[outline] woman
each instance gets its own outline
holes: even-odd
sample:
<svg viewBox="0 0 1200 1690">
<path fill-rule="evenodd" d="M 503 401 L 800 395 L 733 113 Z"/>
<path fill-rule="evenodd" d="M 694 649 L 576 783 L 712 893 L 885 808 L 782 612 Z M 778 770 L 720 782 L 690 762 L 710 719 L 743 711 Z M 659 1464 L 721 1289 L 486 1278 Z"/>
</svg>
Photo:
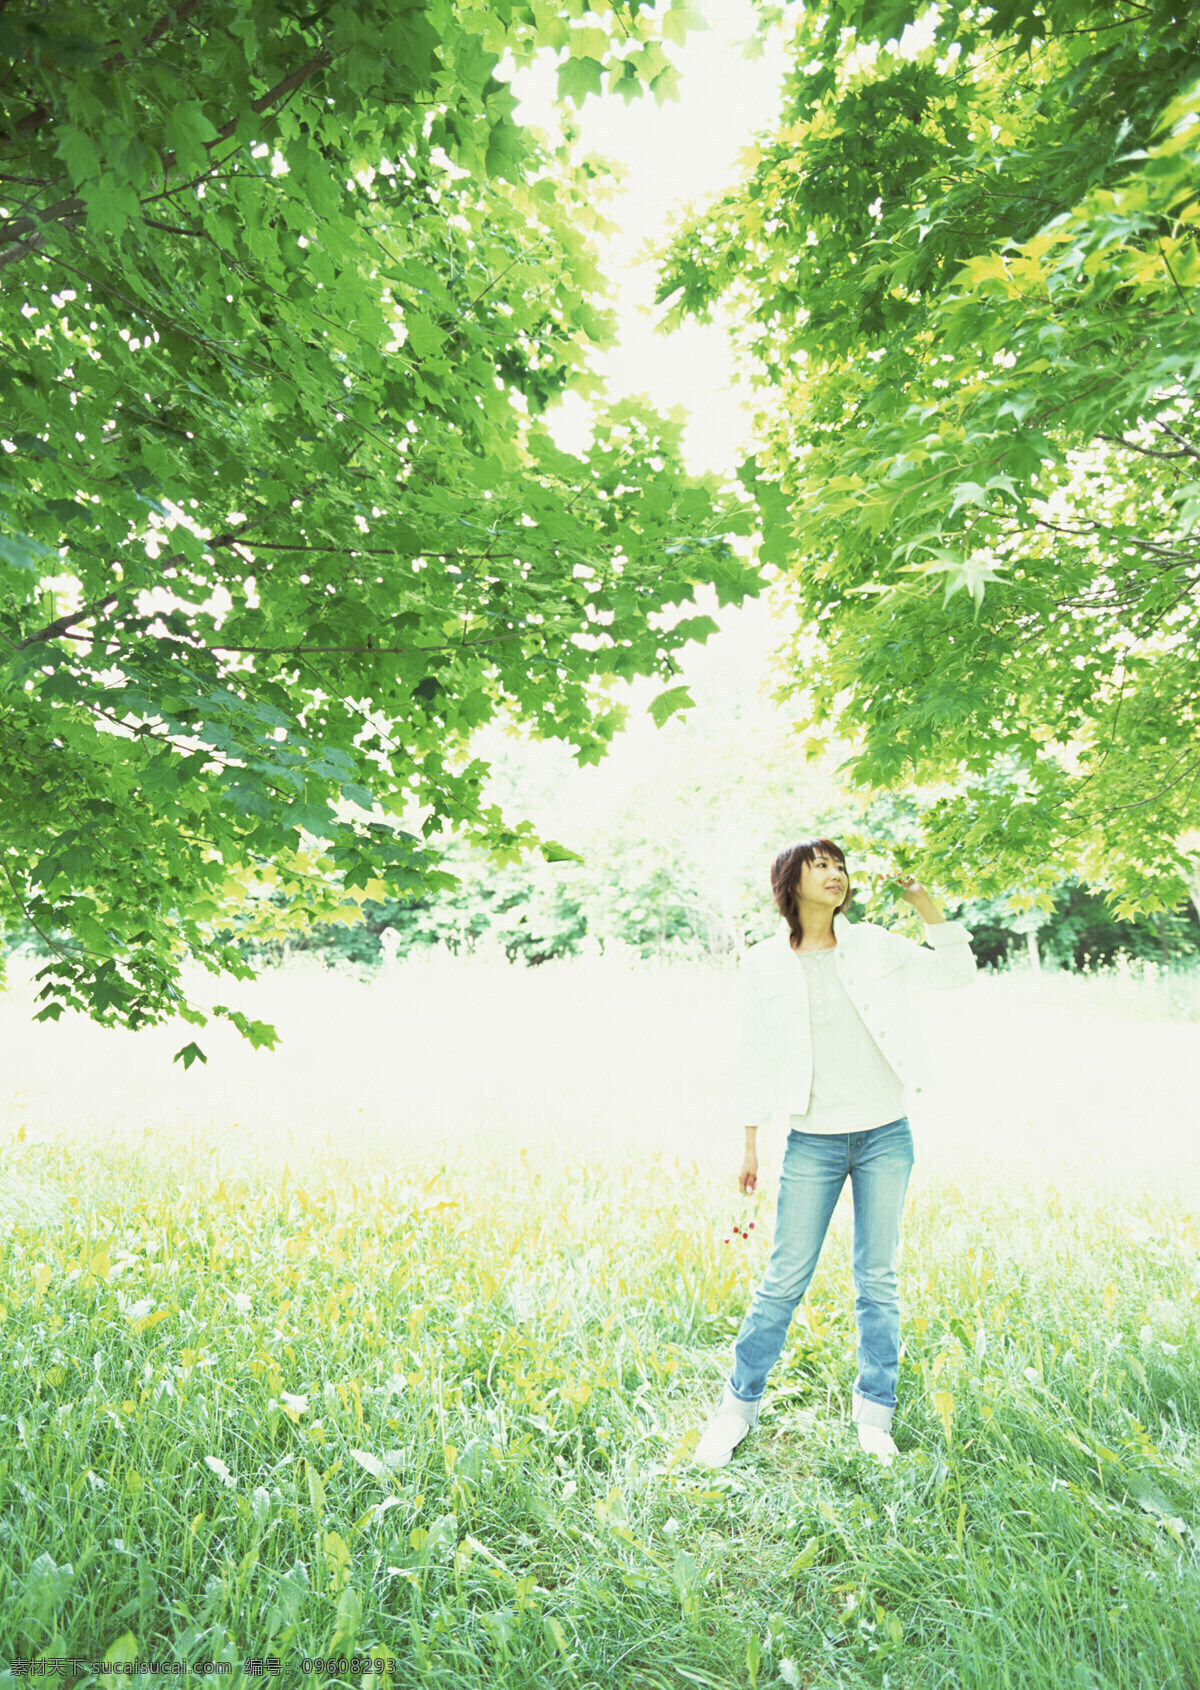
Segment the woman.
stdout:
<svg viewBox="0 0 1200 1690">
<path fill-rule="evenodd" d="M 739 1180 L 742 1193 L 757 1188 L 757 1128 L 777 1115 L 788 1122 L 773 1243 L 766 1270 L 735 1341 L 732 1372 L 694 1454 L 701 1466 L 722 1467 L 756 1422 L 768 1374 L 782 1350 L 792 1316 L 811 1280 L 832 1213 L 847 1175 L 853 1190 L 858 1377 L 853 1394 L 853 1417 L 863 1449 L 889 1462 L 897 1449 L 891 1437 L 899 1354 L 899 1306 L 896 1270 L 901 1215 L 913 1159 L 904 1088 L 920 1093 L 926 1053 L 911 1001 L 912 985 L 951 987 L 970 983 L 976 967 L 966 927 L 945 919 L 939 906 L 914 880 L 898 878 L 902 897 L 922 914 L 931 950 L 871 922 L 833 925 L 853 897 L 844 855 L 834 841 L 815 837 L 782 850 L 771 867 L 772 891 L 783 921 L 775 936 L 749 948 L 743 962 L 743 1068 L 746 1144 Z"/>
</svg>

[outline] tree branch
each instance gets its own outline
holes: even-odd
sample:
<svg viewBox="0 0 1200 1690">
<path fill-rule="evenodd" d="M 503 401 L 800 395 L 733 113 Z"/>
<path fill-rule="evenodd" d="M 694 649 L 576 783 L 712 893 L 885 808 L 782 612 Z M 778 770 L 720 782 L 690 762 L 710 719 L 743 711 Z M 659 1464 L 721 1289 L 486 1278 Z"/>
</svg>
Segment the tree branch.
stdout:
<svg viewBox="0 0 1200 1690">
<path fill-rule="evenodd" d="M 1195 314 L 1178 280 L 1160 240 L 1157 244 L 1158 250 L 1168 274 L 1188 315 Z"/>
<path fill-rule="evenodd" d="M 199 6 L 201 0 L 181 0 L 170 12 L 162 17 L 140 44 L 142 48 L 151 47 L 171 28 L 185 21 Z M 37 106 L 18 121 L 8 133 L 0 132 L 0 142 L 25 138 L 35 132 L 53 115 L 51 107 Z M 103 61 L 100 68 L 105 74 L 126 67 L 129 61 L 128 54 L 118 53 Z"/>
<path fill-rule="evenodd" d="M 1186 438 L 1170 427 L 1160 419 L 1156 419 L 1155 426 L 1178 443 L 1182 449 L 1182 454 L 1200 461 L 1200 452 Z"/>
<path fill-rule="evenodd" d="M 287 646 L 206 644 L 197 648 L 208 652 L 255 653 L 286 656 L 310 654 L 337 654 L 406 655 L 472 649 L 522 638 L 531 630 L 521 630 L 481 640 L 449 642 L 432 646 L 388 646 L 375 644 L 326 646 L 306 645 Z"/>
<path fill-rule="evenodd" d="M 300 656 L 311 654 L 407 655 L 476 649 L 525 637 L 530 633 L 539 631 L 535 627 L 485 639 L 452 641 L 431 646 L 393 646 L 376 644 L 372 641 L 362 645 L 316 645 L 302 644 L 281 647 L 256 644 L 237 645 L 220 643 L 209 644 L 196 640 L 170 639 L 167 643 L 198 653 L 219 653 Z M 40 634 L 35 638 L 59 637 L 78 640 L 91 640 L 93 635 L 62 631 L 58 635 Z M 120 644 L 110 636 L 106 640 L 106 651 L 120 651 Z M 33 643 L 28 640 L 21 644 Z M 151 636 L 160 639 L 164 636 Z"/>
<path fill-rule="evenodd" d="M 1035 526 L 1077 537 L 1088 537 L 1098 532 L 1105 532 L 1097 522 L 1090 522 L 1085 528 L 1074 528 L 1045 519 L 1034 517 Z M 1017 527 L 1007 531 L 1009 535 L 1020 535 L 1021 529 Z"/>
<path fill-rule="evenodd" d="M 520 553 L 497 553 L 493 551 L 471 552 L 431 547 L 412 552 L 386 548 L 322 546 L 248 540 L 236 542 L 254 550 L 271 549 L 290 553 L 364 557 L 377 556 L 391 558 L 401 556 L 505 560 L 520 557 Z M 235 536 L 223 535 L 207 543 L 212 547 L 233 543 Z"/>
<path fill-rule="evenodd" d="M 57 252 L 46 255 L 52 263 L 72 274 L 100 293 L 108 293 L 125 305 L 141 319 L 156 328 L 161 324 L 207 350 L 237 351 L 241 342 L 225 343 L 202 335 L 165 315 L 156 318 L 147 302 L 138 302 L 122 292 L 110 283 L 98 280 L 64 260 Z M 246 363 L 261 375 L 271 375 L 271 367 L 247 358 Z M 7 261 L 0 255 L 0 267 Z M 39 244 L 45 238 L 39 236 Z"/>
<path fill-rule="evenodd" d="M 1175 547 L 1163 545 L 1140 536 L 1118 536 L 1114 530 L 1096 522 L 1091 523 L 1085 528 L 1075 528 L 1034 517 L 1035 526 L 1074 537 L 1093 539 L 1103 537 L 1125 546 L 1131 546 L 1166 560 L 1162 567 L 1172 569 L 1200 561 L 1200 554 Z M 1004 538 L 1018 537 L 1022 531 L 1019 526 L 1004 531 Z"/>
<path fill-rule="evenodd" d="M 65 948 L 42 929 L 31 914 L 28 906 L 18 890 L 5 861 L 0 857 L 0 865 L 16 901 L 25 916 L 44 943 L 61 956 L 70 960 L 78 956 L 85 956 L 89 954 L 84 947 L 75 946 L 70 949 Z"/>
<path fill-rule="evenodd" d="M 143 217 L 142 221 L 145 226 L 158 229 L 180 235 L 211 239 L 206 230 L 170 225 L 148 217 Z"/>
<path fill-rule="evenodd" d="M 1189 764 L 1176 778 L 1167 781 L 1148 796 L 1126 804 L 1105 806 L 1093 813 L 1083 827 L 1064 837 L 1063 843 L 1080 836 L 1102 816 L 1118 813 L 1149 804 L 1179 784 L 1195 768 L 1200 769 L 1200 760 L 1193 764 Z M 1190 754 L 1190 746 L 1176 760 L 1171 769 L 1177 768 L 1180 762 Z"/>
<path fill-rule="evenodd" d="M 45 233 L 40 231 L 27 240 L 17 243 L 6 252 L 0 254 L 0 269 L 1 269 L 44 247 L 46 239 Z"/>
<path fill-rule="evenodd" d="M 111 595 L 102 600 L 94 602 L 73 613 L 59 618 L 35 633 L 16 643 L 16 649 L 23 649 L 34 644 L 62 637 L 74 626 L 94 615 L 102 614 L 120 602 L 118 595 Z"/>
<path fill-rule="evenodd" d="M 87 211 L 83 201 L 79 196 L 73 196 L 32 215 L 9 220 L 0 225 L 0 243 L 9 244 L 22 241 L 39 230 L 41 224 L 74 220 Z M 285 77 L 263 96 L 251 103 L 250 110 L 259 115 L 276 101 L 285 99 L 319 70 L 326 68 L 333 62 L 333 54 L 327 49 L 322 49 L 309 61 Z M 240 116 L 229 120 L 204 147 L 209 153 L 233 134 L 242 120 Z M 175 168 L 176 156 L 173 151 L 162 155 L 163 176 Z"/>
<path fill-rule="evenodd" d="M 1100 433 L 1095 438 L 1153 458 L 1169 461 L 1176 461 L 1188 457 L 1200 459 L 1200 453 L 1183 442 L 1184 450 L 1169 452 L 1152 448 L 1122 437 L 1116 437 Z M 1173 431 L 1164 430 L 1169 433 Z"/>
</svg>

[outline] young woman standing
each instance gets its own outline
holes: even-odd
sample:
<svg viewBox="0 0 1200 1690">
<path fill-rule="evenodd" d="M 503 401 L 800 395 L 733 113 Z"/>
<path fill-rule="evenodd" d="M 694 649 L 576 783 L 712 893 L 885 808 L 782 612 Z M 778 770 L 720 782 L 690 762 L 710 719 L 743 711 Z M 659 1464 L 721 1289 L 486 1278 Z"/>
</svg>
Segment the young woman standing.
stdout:
<svg viewBox="0 0 1200 1690">
<path fill-rule="evenodd" d="M 779 1115 L 789 1128 L 781 1172 L 774 1238 L 765 1273 L 735 1340 L 732 1372 L 693 1458 L 703 1466 L 722 1467 L 756 1422 L 768 1374 L 782 1351 L 791 1319 L 811 1280 L 834 1208 L 847 1176 L 852 1183 L 858 1371 L 851 1409 L 863 1448 L 889 1462 L 897 1449 L 891 1437 L 899 1356 L 899 1305 L 896 1270 L 901 1214 L 914 1158 L 904 1090 L 921 1091 L 927 1054 L 911 1001 L 912 986 L 953 987 L 971 982 L 976 965 L 965 926 L 945 919 L 934 899 L 912 880 L 900 879 L 901 896 L 924 917 L 929 949 L 871 922 L 834 925 L 851 903 L 852 891 L 844 854 L 834 841 L 815 837 L 782 850 L 771 867 L 772 892 L 783 922 L 775 936 L 749 948 L 743 960 L 743 1073 L 746 1143 L 738 1184 L 743 1192 L 757 1188 L 757 1128 Z"/>
</svg>

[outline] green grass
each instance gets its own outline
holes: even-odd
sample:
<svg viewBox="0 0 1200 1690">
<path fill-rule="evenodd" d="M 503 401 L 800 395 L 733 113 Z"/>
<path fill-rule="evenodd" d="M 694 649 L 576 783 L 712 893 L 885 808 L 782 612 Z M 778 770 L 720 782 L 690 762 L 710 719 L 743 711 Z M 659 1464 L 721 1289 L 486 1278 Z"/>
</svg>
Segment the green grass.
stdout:
<svg viewBox="0 0 1200 1690">
<path fill-rule="evenodd" d="M 723 1474 L 691 1468 L 687 1440 L 722 1381 L 730 1341 L 767 1248 L 767 1205 L 751 1244 L 722 1242 L 731 1205 L 703 1165 L 635 1154 L 620 1164 L 498 1154 L 416 1179 L 347 1165 L 226 1183 L 160 1152 L 12 1146 L 5 1181 L 62 1194 L 57 1224 L 10 1224 L 0 1252 L 5 1381 L 0 1413 L 0 1658 L 121 1655 L 201 1663 L 278 1655 L 291 1679 L 302 1657 L 386 1655 L 403 1684 L 940 1686 L 1162 1686 L 1200 1683 L 1198 1264 L 1196 1217 L 1158 1203 L 918 1184 L 907 1216 L 903 1260 L 905 1339 L 893 1467 L 861 1455 L 846 1419 L 854 1373 L 848 1218 L 841 1208 L 761 1427 Z"/>
<path fill-rule="evenodd" d="M 848 1419 L 855 1358 L 848 1194 L 839 1206 L 805 1310 L 770 1386 L 761 1427 L 721 1474 L 696 1471 L 687 1455 L 728 1370 L 730 1344 L 768 1248 L 778 1139 L 766 1134 L 755 1233 L 727 1245 L 740 1140 L 730 1046 L 737 986 L 731 973 L 576 966 L 525 971 L 433 961 L 370 987 L 304 970 L 265 980 L 246 1010 L 279 1021 L 285 1044 L 272 1057 L 213 1039 L 207 1069 L 171 1067 L 180 1030 L 125 1038 L 76 1022 L 31 1027 L 28 984 L 0 1000 L 0 1679 L 12 1659 L 93 1659 L 231 1664 L 225 1683 L 261 1682 L 242 1663 L 277 1655 L 291 1685 L 304 1658 L 386 1656 L 402 1686 L 723 1687 L 1068 1690 L 1200 1685 L 1200 1206 L 1193 1099 L 1200 1030 L 1150 979 L 991 976 L 926 1008 L 944 1079 L 913 1125 L 918 1154 L 901 1247 L 904 1353 L 891 1468 L 862 1456 Z M 349 1665 L 322 1680 L 370 1683 Z"/>
</svg>

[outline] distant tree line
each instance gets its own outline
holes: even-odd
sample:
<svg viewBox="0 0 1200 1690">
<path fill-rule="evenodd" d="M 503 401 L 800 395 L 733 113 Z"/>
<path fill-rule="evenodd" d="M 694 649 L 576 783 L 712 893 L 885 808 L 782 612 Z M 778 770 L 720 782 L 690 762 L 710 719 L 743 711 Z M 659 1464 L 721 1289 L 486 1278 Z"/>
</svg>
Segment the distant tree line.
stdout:
<svg viewBox="0 0 1200 1690">
<path fill-rule="evenodd" d="M 310 922 L 292 897 L 277 889 L 231 928 L 229 936 L 251 962 L 272 964 L 298 953 L 319 956 L 332 967 L 378 968 L 391 956 L 401 958 L 443 947 L 458 956 L 489 952 L 527 966 L 618 949 L 645 959 L 669 957 L 714 961 L 771 932 L 775 918 L 766 887 L 748 881 L 731 922 L 692 875 L 646 841 L 630 841 L 623 850 L 592 862 L 549 864 L 536 860 L 497 868 L 484 854 L 454 840 L 441 851 L 442 867 L 459 881 L 456 887 L 410 897 L 366 900 L 343 920 Z M 946 915 L 967 924 L 980 965 L 996 969 L 1027 958 L 1048 967 L 1077 970 L 1109 967 L 1122 958 L 1179 964 L 1200 957 L 1200 918 L 1190 901 L 1170 912 L 1122 920 L 1108 908 L 1103 895 L 1067 873 L 1052 890 L 1053 909 L 1014 914 L 1004 898 L 943 900 Z M 851 915 L 902 923 L 902 910 L 883 912 L 862 885 Z M 50 946 L 28 926 L 11 934 L 10 943 L 44 955 Z"/>
<path fill-rule="evenodd" d="M 511 963 L 528 965 L 622 948 L 646 959 L 670 956 L 710 961 L 731 954 L 738 944 L 766 936 L 775 922 L 763 895 L 759 909 L 746 909 L 740 933 L 731 934 L 719 914 L 644 846 L 631 848 L 622 858 L 593 866 L 569 864 L 496 867 L 458 845 L 445 852 L 446 865 L 459 879 L 458 888 L 404 900 L 365 901 L 360 920 L 286 928 L 245 941 L 257 961 L 278 961 L 291 951 L 321 955 L 331 966 L 379 967 L 390 953 L 402 958 L 440 945 L 459 955 L 502 951 Z M 1123 921 L 1112 915 L 1102 896 L 1067 874 L 1053 891 L 1053 911 L 1015 917 L 1002 899 L 945 900 L 945 914 L 968 925 L 979 964 L 994 969 L 1027 958 L 1048 967 L 1076 970 L 1109 967 L 1121 957 L 1176 964 L 1200 957 L 1200 918 L 1190 902 L 1173 912 Z"/>
</svg>

